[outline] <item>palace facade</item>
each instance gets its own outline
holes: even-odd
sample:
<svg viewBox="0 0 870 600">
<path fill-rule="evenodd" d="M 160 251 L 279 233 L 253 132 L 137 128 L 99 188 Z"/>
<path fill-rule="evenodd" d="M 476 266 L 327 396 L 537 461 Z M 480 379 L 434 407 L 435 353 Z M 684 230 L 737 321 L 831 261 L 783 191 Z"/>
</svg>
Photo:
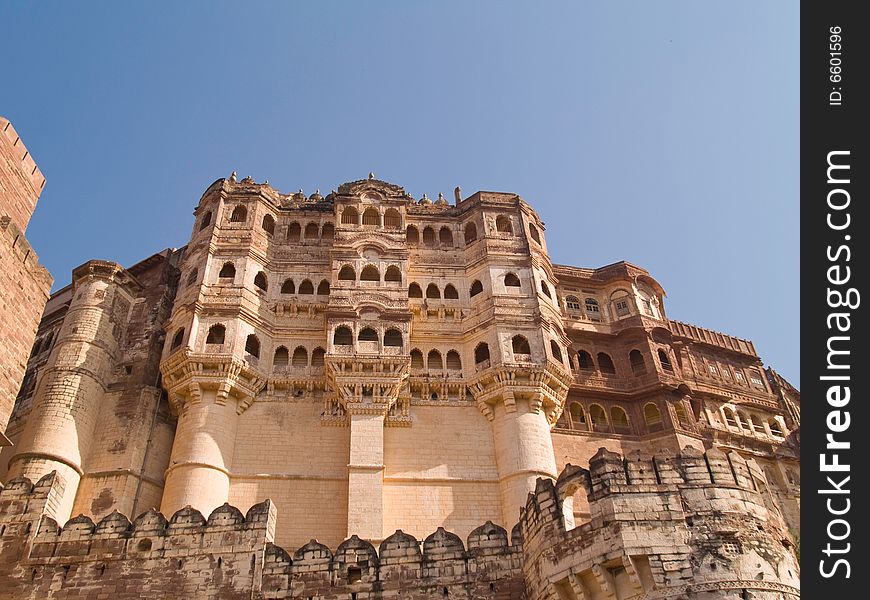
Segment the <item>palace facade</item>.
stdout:
<svg viewBox="0 0 870 600">
<path fill-rule="evenodd" d="M 644 269 L 626 262 L 590 269 L 551 263 L 542 220 L 517 194 L 488 192 L 415 200 L 399 186 L 372 177 L 344 184 L 328 195 L 287 194 L 235 174 L 211 184 L 199 201 L 188 245 L 162 251 L 128 268 L 101 259 L 85 262 L 47 303 L 6 435 L 13 445 L 0 452 L 0 523 L 4 528 L 0 575 L 12 588 L 79 598 L 71 590 L 104 590 L 123 598 L 187 590 L 184 597 L 327 598 L 421 597 L 586 598 L 793 598 L 798 594 L 794 541 L 799 534 L 799 392 L 763 364 L 751 342 L 668 318 L 662 286 Z M 120 577 L 147 567 L 147 582 Z"/>
</svg>

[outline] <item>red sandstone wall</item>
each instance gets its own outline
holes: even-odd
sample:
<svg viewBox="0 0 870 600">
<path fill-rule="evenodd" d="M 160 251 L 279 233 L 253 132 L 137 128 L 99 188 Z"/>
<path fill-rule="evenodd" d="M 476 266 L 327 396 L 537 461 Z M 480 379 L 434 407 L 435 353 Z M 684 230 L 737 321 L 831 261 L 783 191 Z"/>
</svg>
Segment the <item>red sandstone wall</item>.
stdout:
<svg viewBox="0 0 870 600">
<path fill-rule="evenodd" d="M 19 230 L 25 231 L 34 210 L 40 194 L 45 183 L 45 179 L 12 125 L 5 117 L 0 116 L 0 216 L 8 215 Z"/>
<path fill-rule="evenodd" d="M 45 180 L 11 123 L 0 115 L 0 339 L 4 340 L 0 348 L 0 433 L 4 431 L 25 371 L 27 361 L 52 281 L 47 271 L 38 264 L 38 258 L 24 237 L 24 233 L 44 184 Z M 0 436 L 0 446 L 8 443 L 5 437 Z"/>
</svg>

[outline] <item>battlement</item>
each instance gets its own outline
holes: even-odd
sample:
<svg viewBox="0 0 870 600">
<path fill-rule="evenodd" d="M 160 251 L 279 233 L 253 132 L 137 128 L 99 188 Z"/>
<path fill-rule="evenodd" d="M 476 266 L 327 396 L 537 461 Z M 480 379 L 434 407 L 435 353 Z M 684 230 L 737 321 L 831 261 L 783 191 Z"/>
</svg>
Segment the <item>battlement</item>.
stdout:
<svg viewBox="0 0 870 600">
<path fill-rule="evenodd" d="M 26 229 L 46 180 L 10 121 L 0 115 L 0 197 L 2 201 L 0 208 L 0 216 L 8 214 L 17 227 L 22 231 Z"/>
<path fill-rule="evenodd" d="M 216 597 L 225 598 L 349 597 L 354 593 L 393 590 L 469 590 L 495 598 L 516 598 L 522 592 L 521 546 L 509 543 L 507 531 L 489 521 L 472 531 L 465 542 L 441 527 L 421 542 L 400 530 L 385 539 L 378 548 L 354 535 L 340 544 L 334 552 L 314 539 L 291 554 L 273 543 L 277 512 L 270 499 L 253 506 L 245 514 L 226 503 L 207 517 L 187 506 L 167 518 L 153 508 L 131 521 L 116 510 L 97 522 L 82 514 L 67 521 L 62 527 L 48 514 L 47 504 L 59 491 L 60 480 L 53 471 L 34 485 L 26 478 L 12 479 L 0 493 L 0 589 L 20 592 L 37 590 L 46 597 L 65 597 L 62 590 L 100 590 L 110 580 L 116 598 L 139 598 L 145 582 L 151 594 L 163 590 L 184 598 Z"/>
<path fill-rule="evenodd" d="M 568 465 L 556 481 L 540 478 L 521 513 L 519 524 L 523 536 L 524 569 L 530 598 L 552 597 L 555 585 L 557 598 L 559 585 L 581 599 L 609 589 L 616 599 L 670 589 L 673 594 L 720 589 L 744 589 L 775 590 L 796 596 L 797 567 L 781 517 L 766 507 L 761 492 L 765 483 L 761 469 L 752 461 L 714 449 L 704 452 L 688 447 L 674 457 L 663 452 L 650 457 L 637 452 L 622 456 L 602 448 L 590 459 L 589 469 Z M 581 489 L 589 504 L 590 520 L 576 525 L 571 509 Z M 547 571 L 546 581 L 529 577 L 530 564 Z"/>
</svg>

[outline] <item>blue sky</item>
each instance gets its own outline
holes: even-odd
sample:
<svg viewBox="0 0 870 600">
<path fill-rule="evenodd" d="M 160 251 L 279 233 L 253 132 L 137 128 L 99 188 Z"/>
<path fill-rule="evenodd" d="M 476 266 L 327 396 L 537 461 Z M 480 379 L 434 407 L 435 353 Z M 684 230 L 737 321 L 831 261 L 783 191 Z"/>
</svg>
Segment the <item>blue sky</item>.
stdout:
<svg viewBox="0 0 870 600">
<path fill-rule="evenodd" d="M 0 113 L 11 119 L 48 180 L 27 236 L 60 287 L 68 282 L 72 268 L 93 257 L 129 265 L 161 249 L 185 244 L 192 225 L 191 212 L 208 184 L 234 170 L 283 190 L 326 191 L 374 171 L 378 177 L 404 186 L 413 196 L 451 194 L 457 184 L 466 195 L 480 189 L 517 192 L 533 205 L 547 224 L 546 238 L 554 262 L 594 267 L 625 259 L 648 269 L 668 291 L 668 316 L 753 340 L 766 362 L 799 385 L 799 11 L 798 2 L 441 2 L 352 2 L 16 3 L 2 1 L 4 74 L 0 92 Z"/>
</svg>

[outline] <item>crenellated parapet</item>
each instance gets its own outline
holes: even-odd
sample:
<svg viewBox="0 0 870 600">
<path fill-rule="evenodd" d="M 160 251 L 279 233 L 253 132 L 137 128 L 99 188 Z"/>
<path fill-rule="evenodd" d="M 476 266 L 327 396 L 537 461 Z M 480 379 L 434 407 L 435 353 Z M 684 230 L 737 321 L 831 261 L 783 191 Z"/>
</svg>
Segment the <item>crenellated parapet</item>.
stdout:
<svg viewBox="0 0 870 600">
<path fill-rule="evenodd" d="M 589 461 L 589 470 L 569 465 L 555 482 L 540 478 L 521 513 L 519 525 L 523 536 L 524 570 L 529 598 L 650 598 L 713 598 L 748 589 L 758 598 L 798 598 L 798 568 L 785 527 L 779 516 L 766 510 L 762 496 L 763 475 L 754 461 L 746 461 L 736 453 L 687 448 L 675 456 L 662 453 L 652 456 L 635 453 L 624 456 L 601 449 Z M 590 521 L 582 524 L 573 523 L 570 504 L 577 493 L 585 494 L 590 506 Z"/>
<path fill-rule="evenodd" d="M 488 521 L 470 533 L 466 541 L 440 527 L 423 541 L 398 530 L 377 547 L 353 534 L 333 551 L 314 539 L 291 554 L 273 543 L 277 512 L 269 499 L 253 506 L 245 514 L 228 503 L 215 509 L 208 517 L 188 506 L 167 517 L 152 508 L 131 521 L 116 511 L 96 522 L 80 514 L 61 526 L 43 510 L 61 481 L 52 473 L 34 485 L 24 479 L 12 480 L 0 494 L 0 587 L 9 599 L 29 597 L 62 598 L 73 590 L 81 594 L 111 592 L 114 599 L 140 598 L 146 582 L 148 593 L 187 598 L 343 598 L 372 593 L 396 594 L 410 590 L 425 594 L 515 599 L 522 595 L 521 548 L 516 539 L 510 544 L 506 530 Z"/>
</svg>

